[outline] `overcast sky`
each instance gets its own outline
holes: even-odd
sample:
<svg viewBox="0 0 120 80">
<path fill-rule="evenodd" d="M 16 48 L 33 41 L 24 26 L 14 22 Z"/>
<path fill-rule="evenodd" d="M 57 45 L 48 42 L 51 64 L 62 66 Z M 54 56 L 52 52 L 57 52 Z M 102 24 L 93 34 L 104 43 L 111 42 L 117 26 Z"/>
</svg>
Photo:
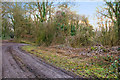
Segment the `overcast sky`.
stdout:
<svg viewBox="0 0 120 80">
<path fill-rule="evenodd" d="M 96 13 L 97 8 L 100 9 L 102 9 L 100 8 L 105 6 L 105 2 L 101 2 L 103 1 L 99 2 L 76 2 L 74 7 L 73 5 L 71 8 L 72 11 L 76 11 L 77 14 L 84 15 L 88 16 L 89 22 L 90 24 L 94 26 L 94 28 L 95 28 L 99 27 L 97 25 L 97 16 L 96 18 L 97 11 Z"/>
</svg>

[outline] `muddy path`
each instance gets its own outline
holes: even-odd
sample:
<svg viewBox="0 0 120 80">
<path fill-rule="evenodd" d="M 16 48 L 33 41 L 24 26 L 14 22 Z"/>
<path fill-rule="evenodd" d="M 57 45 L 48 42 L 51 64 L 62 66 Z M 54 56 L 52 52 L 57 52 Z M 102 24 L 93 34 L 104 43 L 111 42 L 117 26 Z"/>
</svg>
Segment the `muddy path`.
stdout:
<svg viewBox="0 0 120 80">
<path fill-rule="evenodd" d="M 65 71 L 66 70 L 62 70 L 58 68 L 56 68 L 56 67 L 46 63 L 43 61 L 42 61 L 38 58 L 25 52 L 18 48 L 21 47 L 19 46 L 25 45 L 27 44 L 12 43 L 8 43 L 4 42 L 3 44 L 2 42 L 2 78 L 79 78 L 79 76 L 73 74 L 73 73 Z"/>
</svg>

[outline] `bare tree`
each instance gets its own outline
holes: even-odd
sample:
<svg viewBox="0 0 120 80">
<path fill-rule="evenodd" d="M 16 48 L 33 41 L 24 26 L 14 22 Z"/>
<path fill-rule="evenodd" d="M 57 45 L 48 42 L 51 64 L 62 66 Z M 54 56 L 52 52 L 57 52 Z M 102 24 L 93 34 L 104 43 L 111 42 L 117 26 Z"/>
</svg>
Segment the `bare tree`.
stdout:
<svg viewBox="0 0 120 80">
<path fill-rule="evenodd" d="M 117 28 L 118 32 L 117 30 L 118 42 L 119 45 L 120 43 L 120 1 L 118 0 L 115 1 L 117 2 L 108 2 L 105 0 L 107 7 L 106 9 L 105 7 L 106 13 L 100 12 L 99 13 L 104 16 L 110 19 L 111 19 L 114 24 L 114 27 Z"/>
</svg>

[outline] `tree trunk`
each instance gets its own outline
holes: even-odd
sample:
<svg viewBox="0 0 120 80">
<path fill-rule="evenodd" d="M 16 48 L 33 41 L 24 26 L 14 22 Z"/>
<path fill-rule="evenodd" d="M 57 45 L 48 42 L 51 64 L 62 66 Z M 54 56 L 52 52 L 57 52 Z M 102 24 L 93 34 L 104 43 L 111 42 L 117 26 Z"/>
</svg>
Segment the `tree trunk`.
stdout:
<svg viewBox="0 0 120 80">
<path fill-rule="evenodd" d="M 119 4 L 119 9 L 118 22 L 118 45 L 120 45 L 120 6 Z"/>
<path fill-rule="evenodd" d="M 118 45 L 120 45 L 120 20 L 119 18 L 118 27 Z"/>
</svg>

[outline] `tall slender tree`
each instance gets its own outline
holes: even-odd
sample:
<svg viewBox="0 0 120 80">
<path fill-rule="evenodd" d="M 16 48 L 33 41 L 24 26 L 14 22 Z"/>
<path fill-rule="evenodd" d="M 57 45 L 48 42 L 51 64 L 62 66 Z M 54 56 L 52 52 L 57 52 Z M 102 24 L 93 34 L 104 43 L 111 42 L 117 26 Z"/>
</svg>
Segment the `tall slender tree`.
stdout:
<svg viewBox="0 0 120 80">
<path fill-rule="evenodd" d="M 115 2 L 109 2 L 106 0 L 105 0 L 107 7 L 106 9 L 107 13 L 105 13 L 99 12 L 99 13 L 108 18 L 112 20 L 114 24 L 114 29 L 118 31 L 115 32 L 118 34 L 116 34 L 118 37 L 118 45 L 120 45 L 120 1 L 119 0 L 115 0 Z"/>
</svg>

